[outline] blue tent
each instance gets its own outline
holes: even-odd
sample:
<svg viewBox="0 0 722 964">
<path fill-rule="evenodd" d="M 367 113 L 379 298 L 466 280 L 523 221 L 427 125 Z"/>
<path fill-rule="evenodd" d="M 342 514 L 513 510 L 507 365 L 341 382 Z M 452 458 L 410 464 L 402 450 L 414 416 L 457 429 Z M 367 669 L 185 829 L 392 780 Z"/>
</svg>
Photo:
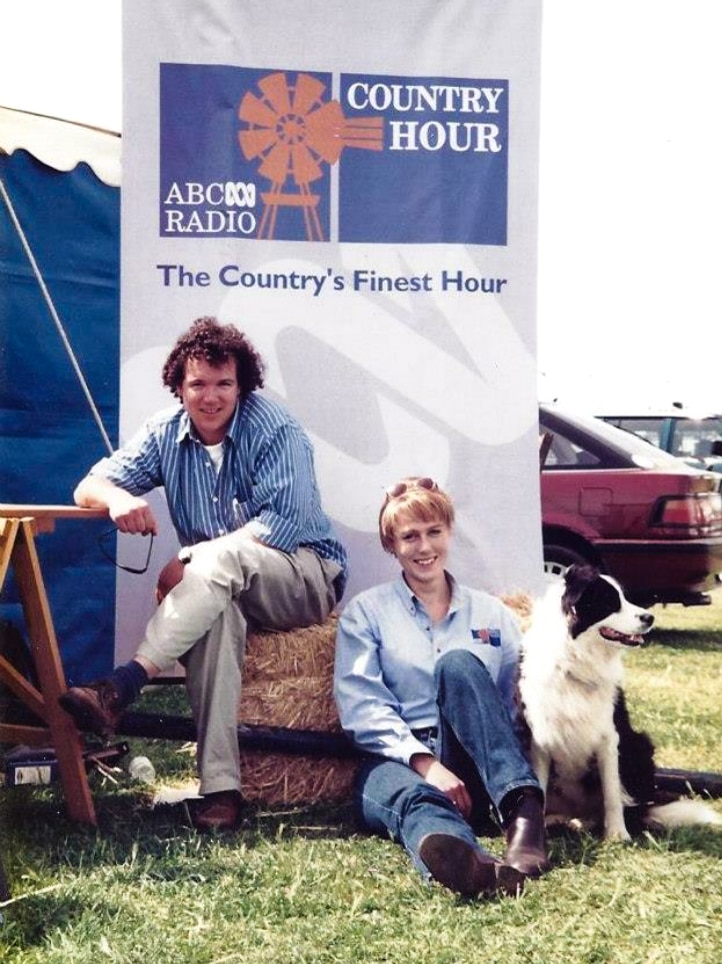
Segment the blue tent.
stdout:
<svg viewBox="0 0 722 964">
<path fill-rule="evenodd" d="M 96 166 L 86 139 L 92 133 L 75 125 L 50 122 L 48 132 L 19 139 L 10 135 L 11 121 L 33 119 L 0 109 L 0 412 L 0 502 L 71 504 L 74 485 L 117 438 L 119 381 L 119 250 L 120 190 L 100 158 Z M 113 665 L 115 604 L 115 569 L 99 549 L 99 536 L 110 527 L 108 522 L 60 521 L 54 534 L 39 536 L 37 545 L 67 676 L 71 682 L 93 678 Z M 0 600 L 0 617 L 23 628 L 21 611 L 10 580 Z M 106 134 L 111 148 L 119 156 L 119 136 Z"/>
</svg>

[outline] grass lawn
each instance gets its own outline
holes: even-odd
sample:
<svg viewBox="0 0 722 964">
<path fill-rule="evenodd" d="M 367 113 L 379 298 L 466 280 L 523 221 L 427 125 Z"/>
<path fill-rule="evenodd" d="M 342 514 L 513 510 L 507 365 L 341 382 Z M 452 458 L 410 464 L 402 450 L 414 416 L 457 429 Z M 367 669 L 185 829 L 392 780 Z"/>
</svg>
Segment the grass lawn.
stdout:
<svg viewBox="0 0 722 964">
<path fill-rule="evenodd" d="M 722 958 L 722 832 L 697 828 L 641 838 L 630 846 L 603 843 L 587 835 L 568 833 L 551 839 L 552 871 L 540 881 L 528 883 L 521 898 L 467 901 L 421 881 L 398 846 L 357 833 L 348 807 L 250 808 L 238 833 L 202 837 L 190 827 L 184 805 L 150 808 L 148 791 L 120 773 L 117 783 L 91 775 L 99 822 L 98 828 L 82 828 L 67 821 L 58 788 L 0 788 L 0 851 L 13 895 L 0 908 L 0 961 L 51 964 L 126 962 L 134 964 L 330 964 L 334 962 L 553 964 L 640 964 L 646 962 L 717 964 Z M 654 737 L 661 767 L 717 772 L 722 771 L 722 594 L 718 591 L 712 608 L 656 608 L 657 625 L 648 648 L 627 653 L 627 695 L 634 722 Z M 170 742 L 132 740 L 131 755 L 144 753 L 153 758 L 161 783 L 181 783 L 193 776 L 193 760 L 187 749 Z M 181 687 L 150 688 L 145 702 L 172 706 L 185 700 Z M 484 841 L 497 854 L 503 849 L 500 837 Z M 722 813 L 722 799 L 712 803 Z"/>
</svg>

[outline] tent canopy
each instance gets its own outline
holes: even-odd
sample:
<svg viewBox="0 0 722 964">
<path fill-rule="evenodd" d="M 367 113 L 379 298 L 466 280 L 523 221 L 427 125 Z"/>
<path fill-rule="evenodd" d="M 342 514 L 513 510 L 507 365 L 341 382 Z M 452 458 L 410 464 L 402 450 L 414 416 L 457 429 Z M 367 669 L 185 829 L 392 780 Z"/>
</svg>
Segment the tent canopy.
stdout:
<svg viewBox="0 0 722 964">
<path fill-rule="evenodd" d="M 111 133 L 0 108 L 0 360 L 0 501 L 12 503 L 72 503 L 73 488 L 92 463 L 107 453 L 107 440 L 117 441 L 119 377 L 119 300 L 120 136 Z M 99 535 L 110 526 L 105 522 L 59 522 L 55 533 L 38 539 L 38 549 L 68 679 L 76 682 L 106 671 L 113 661 L 115 613 L 115 571 L 98 546 Z M 0 617 L 22 627 L 21 612 L 11 583 L 3 593 Z"/>
<path fill-rule="evenodd" d="M 83 124 L 60 120 L 24 111 L 0 107 L 0 152 L 10 154 L 19 149 L 24 149 L 47 166 L 57 171 L 71 172 L 81 161 L 87 163 L 101 181 L 108 185 L 119 187 L 121 174 L 121 137 L 119 133 L 103 130 Z"/>
</svg>

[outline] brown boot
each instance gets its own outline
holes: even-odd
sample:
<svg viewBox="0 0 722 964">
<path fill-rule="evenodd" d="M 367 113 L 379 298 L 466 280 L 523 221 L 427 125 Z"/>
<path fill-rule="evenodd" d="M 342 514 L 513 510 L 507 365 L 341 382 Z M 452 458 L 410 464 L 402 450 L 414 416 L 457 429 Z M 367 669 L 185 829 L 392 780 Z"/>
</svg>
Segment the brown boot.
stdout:
<svg viewBox="0 0 722 964">
<path fill-rule="evenodd" d="M 73 717 L 79 729 L 90 731 L 105 739 L 113 736 L 125 708 L 121 701 L 120 696 L 114 684 L 107 678 L 84 686 L 72 687 L 59 697 L 59 703 L 63 709 Z"/>
<path fill-rule="evenodd" d="M 199 800 L 190 802 L 189 806 L 192 822 L 195 828 L 201 831 L 222 831 L 235 829 L 239 821 L 242 808 L 242 798 L 240 792 L 233 790 L 228 790 L 206 794 Z"/>
<path fill-rule="evenodd" d="M 546 840 L 543 802 L 535 792 L 529 791 L 522 794 L 518 803 L 505 821 L 505 833 L 507 848 L 502 861 L 526 876 L 538 877 L 549 869 L 549 864 L 546 849 Z"/>
<path fill-rule="evenodd" d="M 419 856 L 434 879 L 451 890 L 467 897 L 498 892 L 512 896 L 520 895 L 525 877 L 514 868 L 503 863 L 462 838 L 444 832 L 432 832 L 422 838 L 419 847 Z"/>
</svg>

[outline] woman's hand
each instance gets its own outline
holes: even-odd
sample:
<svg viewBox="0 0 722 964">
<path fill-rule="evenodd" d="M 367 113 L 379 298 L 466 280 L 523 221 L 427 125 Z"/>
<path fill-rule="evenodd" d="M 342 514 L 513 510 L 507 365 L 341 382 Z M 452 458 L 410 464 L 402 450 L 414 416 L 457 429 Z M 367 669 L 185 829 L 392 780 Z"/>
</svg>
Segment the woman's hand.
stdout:
<svg viewBox="0 0 722 964">
<path fill-rule="evenodd" d="M 420 776 L 443 793 L 455 806 L 461 815 L 466 819 L 471 815 L 472 801 L 464 782 L 431 754 L 415 754 L 411 757 L 410 765 Z"/>
</svg>

